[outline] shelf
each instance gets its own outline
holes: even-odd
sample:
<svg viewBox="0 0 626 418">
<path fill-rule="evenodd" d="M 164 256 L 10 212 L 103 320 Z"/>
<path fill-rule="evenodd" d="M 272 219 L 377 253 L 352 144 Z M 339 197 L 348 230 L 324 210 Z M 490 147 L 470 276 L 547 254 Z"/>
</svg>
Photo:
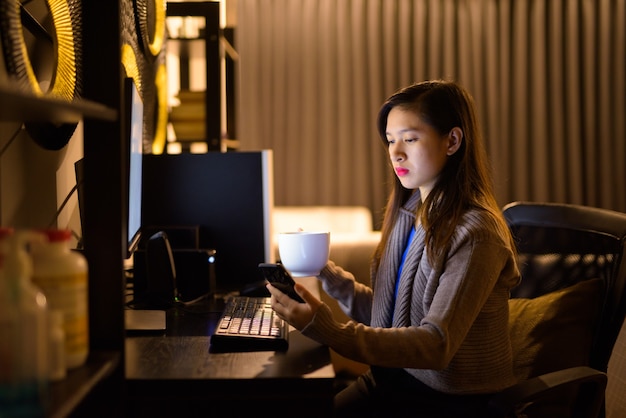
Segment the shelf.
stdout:
<svg viewBox="0 0 626 418">
<path fill-rule="evenodd" d="M 48 416 L 54 418 L 61 418 L 69 416 L 94 388 L 99 383 L 112 374 L 114 370 L 118 367 L 120 360 L 120 354 L 113 352 L 92 352 L 86 364 L 73 370 L 68 371 L 67 377 L 60 381 L 51 383 L 49 392 L 50 400 Z"/>
<path fill-rule="evenodd" d="M 84 117 L 110 121 L 115 121 L 117 118 L 117 111 L 105 106 L 91 101 L 80 99 L 70 102 L 43 96 L 42 97 L 29 94 L 4 86 L 0 86 L 0 120 L 9 121 L 43 122 L 62 123 L 78 123 Z"/>
<path fill-rule="evenodd" d="M 199 30 L 198 37 L 192 36 L 177 36 L 167 40 L 173 45 L 181 46 L 189 42 L 204 41 L 205 76 L 204 105 L 204 115 L 199 122 L 204 125 L 200 137 L 194 137 L 186 139 L 199 139 L 204 138 L 209 151 L 221 151 L 222 123 L 222 73 L 220 49 L 220 3 L 213 1 L 187 2 L 171 2 L 167 2 L 166 19 L 174 17 L 194 17 L 204 19 L 204 28 Z M 179 68 L 180 84 L 180 90 L 190 90 L 190 72 L 189 68 L 191 60 L 189 56 L 182 57 L 178 52 L 179 58 L 183 58 Z"/>
</svg>

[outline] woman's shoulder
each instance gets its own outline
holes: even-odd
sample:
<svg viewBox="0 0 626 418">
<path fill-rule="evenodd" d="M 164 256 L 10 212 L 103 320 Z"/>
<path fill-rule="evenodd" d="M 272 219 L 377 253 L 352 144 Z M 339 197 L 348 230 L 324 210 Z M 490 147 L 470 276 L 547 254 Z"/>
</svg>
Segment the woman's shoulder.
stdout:
<svg viewBox="0 0 626 418">
<path fill-rule="evenodd" d="M 455 232 L 457 239 L 466 238 L 470 238 L 474 240 L 503 240 L 502 229 L 504 225 L 504 221 L 498 218 L 498 215 L 484 208 L 471 208 L 464 213 Z"/>
</svg>

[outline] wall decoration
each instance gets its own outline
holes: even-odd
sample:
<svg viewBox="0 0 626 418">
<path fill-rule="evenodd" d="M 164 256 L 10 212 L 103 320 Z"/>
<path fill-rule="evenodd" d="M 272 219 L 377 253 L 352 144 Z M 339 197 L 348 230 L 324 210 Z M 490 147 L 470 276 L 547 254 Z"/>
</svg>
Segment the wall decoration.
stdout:
<svg viewBox="0 0 626 418">
<path fill-rule="evenodd" d="M 160 85 L 159 78 L 164 78 L 165 65 L 165 2 L 158 0 L 133 0 L 122 4 L 121 28 L 122 32 L 121 37 L 123 45 L 122 56 L 122 64 L 127 76 L 132 77 L 139 89 L 144 105 L 144 153 L 160 153 L 164 146 L 167 121 L 167 108 L 166 95 L 160 92 Z"/>
<path fill-rule="evenodd" d="M 121 59 L 123 67 L 125 72 L 125 76 L 132 78 L 135 84 L 140 92 L 142 91 L 143 87 L 142 79 L 135 50 L 128 44 L 126 43 L 122 45 L 121 55 Z"/>
<path fill-rule="evenodd" d="M 166 0 L 135 0 L 137 11 L 139 33 L 145 53 L 154 56 L 154 62 L 152 66 L 155 94 L 154 125 L 151 152 L 155 154 L 162 154 L 165 148 L 168 117 L 167 72 L 165 62 L 165 53 L 166 28 L 165 24 L 166 14 Z"/>
<path fill-rule="evenodd" d="M 80 19 L 81 5 L 80 0 L 46 0 L 45 5 L 52 19 L 52 28 L 46 29 L 19 0 L 5 0 L 0 3 L 0 34 L 7 73 L 23 91 L 39 96 L 49 96 L 63 100 L 72 101 L 81 95 L 81 24 Z M 43 122 L 26 122 L 25 127 L 31 138 L 44 149 L 59 150 L 65 146 L 73 134 L 77 124 L 55 124 Z M 25 30 L 35 38 L 35 43 L 52 43 L 55 60 L 48 89 L 43 90 L 31 60 L 25 39 Z"/>
<path fill-rule="evenodd" d="M 157 120 L 152 147 L 152 154 L 162 154 L 165 148 L 167 125 L 169 116 L 167 82 L 167 74 L 164 60 L 157 65 L 155 78 L 157 105 Z"/>
<path fill-rule="evenodd" d="M 161 53 L 165 37 L 166 2 L 162 0 L 135 0 L 135 11 L 139 35 L 144 49 L 148 51 L 151 55 L 156 57 Z"/>
</svg>

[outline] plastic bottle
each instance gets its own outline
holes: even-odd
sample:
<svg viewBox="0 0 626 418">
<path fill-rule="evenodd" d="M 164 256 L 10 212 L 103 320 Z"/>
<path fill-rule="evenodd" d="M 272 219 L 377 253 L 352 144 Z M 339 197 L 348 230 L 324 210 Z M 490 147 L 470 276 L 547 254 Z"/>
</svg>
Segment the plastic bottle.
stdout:
<svg viewBox="0 0 626 418">
<path fill-rule="evenodd" d="M 40 287 L 47 297 L 49 308 L 63 312 L 63 327 L 65 335 L 65 359 L 67 368 L 72 369 L 83 365 L 87 359 L 89 348 L 88 307 L 88 269 L 86 260 L 82 254 L 70 250 L 69 245 L 71 234 L 70 230 L 56 229 L 42 231 L 48 241 L 33 247 L 33 282 Z"/>
<path fill-rule="evenodd" d="M 67 374 L 65 346 L 65 334 L 63 324 L 63 312 L 57 310 L 49 311 L 49 366 L 49 379 L 52 381 L 58 381 L 64 379 Z"/>
<path fill-rule="evenodd" d="M 45 295 L 31 283 L 32 263 L 25 249 L 30 235 L 19 232 L 14 234 L 11 230 L 1 229 L 0 234 L 0 291 L 0 417 L 44 417 L 46 408 L 48 376 L 47 351 L 48 346 L 47 319 L 47 309 Z"/>
</svg>

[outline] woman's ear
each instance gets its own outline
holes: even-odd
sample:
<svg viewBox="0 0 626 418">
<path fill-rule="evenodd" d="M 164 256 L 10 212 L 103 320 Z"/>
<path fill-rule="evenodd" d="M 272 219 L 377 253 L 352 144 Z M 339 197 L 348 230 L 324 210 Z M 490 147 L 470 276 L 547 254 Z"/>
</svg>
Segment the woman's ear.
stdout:
<svg viewBox="0 0 626 418">
<path fill-rule="evenodd" d="M 447 155 L 453 155 L 460 147 L 462 143 L 463 139 L 463 132 L 460 127 L 455 127 L 448 133 L 448 142 Z"/>
</svg>

